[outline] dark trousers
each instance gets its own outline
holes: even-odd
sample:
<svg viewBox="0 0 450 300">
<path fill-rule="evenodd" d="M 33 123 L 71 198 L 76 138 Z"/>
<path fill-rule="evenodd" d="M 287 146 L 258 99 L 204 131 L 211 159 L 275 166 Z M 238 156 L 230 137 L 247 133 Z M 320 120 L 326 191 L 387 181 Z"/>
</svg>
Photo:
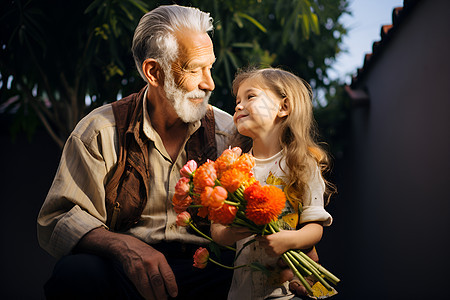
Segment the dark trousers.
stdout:
<svg viewBox="0 0 450 300">
<path fill-rule="evenodd" d="M 52 275 L 44 287 L 46 298 L 50 300 L 55 299 L 97 299 L 106 299 L 110 300 L 117 299 L 143 299 L 132 283 L 127 277 L 122 268 L 117 262 L 91 254 L 73 254 L 62 258 L 56 264 Z M 177 243 L 164 244 L 153 246 L 164 254 L 176 277 L 178 288 L 178 299 L 213 299 L 218 300 L 227 298 L 227 294 L 231 283 L 232 271 L 209 263 L 205 269 L 198 269 L 193 267 L 193 254 L 197 246 L 188 246 Z M 234 255 L 231 251 L 224 251 L 220 257 L 223 263 L 231 266 Z"/>
</svg>

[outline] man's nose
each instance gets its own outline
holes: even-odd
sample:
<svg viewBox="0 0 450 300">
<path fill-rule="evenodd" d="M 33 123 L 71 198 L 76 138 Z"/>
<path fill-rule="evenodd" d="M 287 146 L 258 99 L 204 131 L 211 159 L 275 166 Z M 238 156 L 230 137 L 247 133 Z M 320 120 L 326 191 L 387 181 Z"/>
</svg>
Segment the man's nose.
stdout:
<svg viewBox="0 0 450 300">
<path fill-rule="evenodd" d="M 205 70 L 203 73 L 202 80 L 199 85 L 199 88 L 203 90 L 206 90 L 213 91 L 215 87 L 215 84 L 210 70 Z"/>
</svg>

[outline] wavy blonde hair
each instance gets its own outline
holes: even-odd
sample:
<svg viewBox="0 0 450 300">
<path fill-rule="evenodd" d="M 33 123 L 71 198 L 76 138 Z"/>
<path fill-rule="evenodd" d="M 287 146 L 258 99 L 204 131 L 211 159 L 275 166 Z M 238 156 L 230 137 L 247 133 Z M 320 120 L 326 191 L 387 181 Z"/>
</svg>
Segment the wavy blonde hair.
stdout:
<svg viewBox="0 0 450 300">
<path fill-rule="evenodd" d="M 302 199 L 308 186 L 308 180 L 311 175 L 311 170 L 314 170 L 317 164 L 322 174 L 330 169 L 330 161 L 327 152 L 316 143 L 317 135 L 317 126 L 313 115 L 312 94 L 312 90 L 310 86 L 306 81 L 287 71 L 277 68 L 271 68 L 261 69 L 251 68 L 246 70 L 240 70 L 234 79 L 232 87 L 234 95 L 236 95 L 239 87 L 245 80 L 249 79 L 256 80 L 261 87 L 266 88 L 270 90 L 282 99 L 286 98 L 288 102 L 288 114 L 281 123 L 282 133 L 279 139 L 281 145 L 284 153 L 286 164 L 289 170 L 287 176 L 288 180 L 285 190 L 287 194 L 292 200 L 302 203 Z M 325 204 L 328 204 L 330 197 L 335 191 L 334 185 L 324 179 L 326 184 L 325 199 Z"/>
</svg>

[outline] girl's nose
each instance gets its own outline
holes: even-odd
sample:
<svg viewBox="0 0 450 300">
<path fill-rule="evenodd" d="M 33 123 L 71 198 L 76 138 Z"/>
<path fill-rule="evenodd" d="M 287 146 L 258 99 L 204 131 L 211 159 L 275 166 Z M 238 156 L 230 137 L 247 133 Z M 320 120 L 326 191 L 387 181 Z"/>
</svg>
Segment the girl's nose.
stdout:
<svg viewBox="0 0 450 300">
<path fill-rule="evenodd" d="M 241 105 L 240 103 L 236 105 L 235 110 L 236 111 L 242 110 L 243 108 L 242 103 Z"/>
</svg>

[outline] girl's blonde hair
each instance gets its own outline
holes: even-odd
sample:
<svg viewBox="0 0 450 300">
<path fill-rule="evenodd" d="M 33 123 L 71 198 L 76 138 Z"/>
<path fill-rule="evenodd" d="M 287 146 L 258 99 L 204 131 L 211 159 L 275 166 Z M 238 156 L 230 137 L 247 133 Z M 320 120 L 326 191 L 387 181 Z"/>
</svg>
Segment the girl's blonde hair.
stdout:
<svg viewBox="0 0 450 300">
<path fill-rule="evenodd" d="M 286 164 L 289 170 L 287 175 L 288 180 L 285 191 L 291 200 L 302 203 L 302 199 L 307 187 L 308 178 L 312 175 L 310 171 L 315 169 L 315 165 L 318 165 L 322 174 L 330 168 L 330 162 L 327 152 L 316 143 L 317 133 L 317 128 L 313 114 L 312 95 L 312 90 L 310 86 L 306 81 L 291 73 L 278 68 L 272 68 L 260 69 L 253 68 L 239 71 L 234 80 L 232 87 L 235 96 L 239 87 L 246 79 L 255 79 L 261 87 L 269 89 L 281 99 L 287 99 L 288 103 L 288 114 L 281 123 L 282 133 L 280 136 L 280 143 L 284 152 Z M 335 189 L 333 185 L 324 179 L 326 184 L 325 199 L 327 205 L 331 195 Z"/>
</svg>

